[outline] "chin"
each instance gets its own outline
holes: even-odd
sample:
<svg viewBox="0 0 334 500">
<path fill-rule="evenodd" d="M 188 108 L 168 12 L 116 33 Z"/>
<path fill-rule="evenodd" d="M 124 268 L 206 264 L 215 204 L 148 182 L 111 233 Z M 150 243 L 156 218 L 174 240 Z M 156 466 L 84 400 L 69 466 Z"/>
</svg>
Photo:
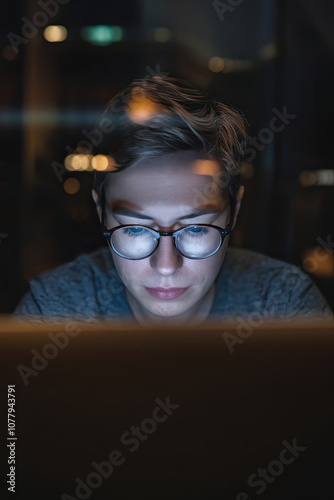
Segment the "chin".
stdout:
<svg viewBox="0 0 334 500">
<path fill-rule="evenodd" d="M 153 308 L 151 309 L 147 309 L 148 311 L 151 315 L 160 319 L 167 318 L 176 319 L 179 317 L 183 317 L 187 312 L 187 310 L 180 309 L 176 309 L 171 307 L 167 307 L 165 308 L 161 308 L 157 309 Z"/>
<path fill-rule="evenodd" d="M 142 302 L 140 305 L 143 312 L 146 311 L 146 315 L 147 314 L 153 317 L 161 319 L 166 318 L 176 318 L 180 316 L 183 317 L 189 310 L 189 316 L 190 314 L 191 304 L 188 308 L 186 304 L 181 304 L 178 300 L 174 301 L 165 301 L 153 302 L 150 301 L 146 302 Z"/>
</svg>

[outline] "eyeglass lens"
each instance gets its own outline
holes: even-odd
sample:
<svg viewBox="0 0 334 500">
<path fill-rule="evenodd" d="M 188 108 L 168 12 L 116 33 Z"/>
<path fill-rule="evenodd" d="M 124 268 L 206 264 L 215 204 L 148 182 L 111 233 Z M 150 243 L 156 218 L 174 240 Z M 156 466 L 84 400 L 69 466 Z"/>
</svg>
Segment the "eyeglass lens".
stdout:
<svg viewBox="0 0 334 500">
<path fill-rule="evenodd" d="M 116 229 L 112 234 L 111 239 L 111 243 L 115 251 L 126 258 L 133 259 L 137 259 L 144 258 L 152 253 L 157 248 L 158 239 L 155 233 L 150 229 L 140 226 L 133 226 L 131 227 L 125 227 Z M 214 253 L 219 247 L 221 243 L 221 233 L 215 228 L 193 225 L 183 229 L 177 234 L 175 243 L 178 250 L 187 257 L 192 258 L 204 258 Z"/>
</svg>

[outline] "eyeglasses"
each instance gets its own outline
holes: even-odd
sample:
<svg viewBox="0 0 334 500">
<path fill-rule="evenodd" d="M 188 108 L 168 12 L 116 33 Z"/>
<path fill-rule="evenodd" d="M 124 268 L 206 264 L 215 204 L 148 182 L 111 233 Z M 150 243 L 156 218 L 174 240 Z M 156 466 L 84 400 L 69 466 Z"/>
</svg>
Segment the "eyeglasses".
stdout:
<svg viewBox="0 0 334 500">
<path fill-rule="evenodd" d="M 169 232 L 157 231 L 145 226 L 137 225 L 121 225 L 109 230 L 104 226 L 104 214 L 102 214 L 102 233 L 107 239 L 109 245 L 116 254 L 123 258 L 131 260 L 139 260 L 147 258 L 155 252 L 159 244 L 160 238 L 166 236 L 172 236 L 174 244 L 179 253 L 185 257 L 191 259 L 204 259 L 213 256 L 220 248 L 226 236 L 232 232 L 231 223 L 224 229 L 214 225 L 208 224 L 202 224 L 190 225 L 173 232 Z"/>
<path fill-rule="evenodd" d="M 215 254 L 220 248 L 224 239 L 231 231 L 230 225 L 225 230 L 213 225 L 201 224 L 191 225 L 176 231 L 170 232 L 156 231 L 148 227 L 135 225 L 122 225 L 110 230 L 105 229 L 101 232 L 107 239 L 113 251 L 122 258 L 133 260 L 140 260 L 148 257 L 153 254 L 159 245 L 160 237 L 165 236 L 172 236 L 175 247 L 184 257 L 192 259 L 202 259 L 207 258 Z"/>
</svg>

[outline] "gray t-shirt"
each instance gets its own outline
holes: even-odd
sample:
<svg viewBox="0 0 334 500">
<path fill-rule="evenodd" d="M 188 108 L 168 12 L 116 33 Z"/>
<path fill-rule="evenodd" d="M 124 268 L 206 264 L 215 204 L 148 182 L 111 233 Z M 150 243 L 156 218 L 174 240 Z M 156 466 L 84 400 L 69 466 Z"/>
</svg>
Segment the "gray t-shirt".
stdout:
<svg viewBox="0 0 334 500">
<path fill-rule="evenodd" d="M 228 248 L 224 262 L 216 281 L 216 293 L 209 319 L 227 318 L 252 318 L 255 322 L 258 318 L 267 319 L 302 317 L 332 319 L 332 311 L 309 277 L 296 267 L 251 251 Z M 51 317 L 57 319 L 77 318 L 88 321 L 93 321 L 100 318 L 135 319 L 127 301 L 124 287 L 115 268 L 109 248 L 101 248 L 90 254 L 81 255 L 73 261 L 41 275 L 30 282 L 30 289 L 15 311 L 16 315 Z"/>
</svg>

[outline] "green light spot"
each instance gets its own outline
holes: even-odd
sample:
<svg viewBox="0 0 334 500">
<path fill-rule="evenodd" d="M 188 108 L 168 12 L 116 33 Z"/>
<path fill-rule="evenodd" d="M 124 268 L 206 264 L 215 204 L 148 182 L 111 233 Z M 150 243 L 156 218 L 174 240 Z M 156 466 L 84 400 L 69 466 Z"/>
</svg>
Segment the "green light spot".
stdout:
<svg viewBox="0 0 334 500">
<path fill-rule="evenodd" d="M 122 40 L 123 36 L 123 29 L 119 26 L 115 26 L 99 25 L 97 26 L 90 26 L 86 27 L 81 30 L 81 34 L 83 39 L 93 44 L 98 45 L 108 45 L 114 42 Z"/>
</svg>

